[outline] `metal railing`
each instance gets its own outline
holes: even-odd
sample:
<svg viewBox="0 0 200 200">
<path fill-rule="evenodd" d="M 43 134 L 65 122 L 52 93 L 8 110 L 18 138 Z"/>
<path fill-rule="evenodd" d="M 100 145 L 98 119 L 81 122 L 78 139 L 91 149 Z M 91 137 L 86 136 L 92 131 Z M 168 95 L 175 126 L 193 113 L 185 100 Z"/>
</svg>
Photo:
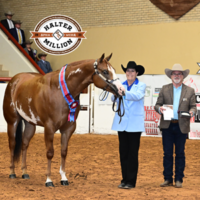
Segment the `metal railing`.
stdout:
<svg viewBox="0 0 200 200">
<path fill-rule="evenodd" d="M 37 64 L 29 55 L 21 46 L 10 33 L 2 24 L 0 21 L 0 27 L 7 36 L 9 40 L 11 40 L 15 45 L 24 55 L 32 64 L 43 76 L 45 73 L 43 71 Z"/>
</svg>

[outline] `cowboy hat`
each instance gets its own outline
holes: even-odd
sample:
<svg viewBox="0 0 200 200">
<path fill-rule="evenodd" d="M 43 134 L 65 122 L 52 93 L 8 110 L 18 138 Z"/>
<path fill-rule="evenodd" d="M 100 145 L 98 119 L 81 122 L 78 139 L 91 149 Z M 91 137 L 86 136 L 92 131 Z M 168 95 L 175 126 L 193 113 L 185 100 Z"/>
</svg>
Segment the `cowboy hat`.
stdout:
<svg viewBox="0 0 200 200">
<path fill-rule="evenodd" d="M 29 40 L 28 40 L 23 43 L 25 44 L 31 44 L 34 43 Z"/>
<path fill-rule="evenodd" d="M 44 53 L 40 53 L 39 52 L 38 57 L 41 58 L 41 56 L 46 56 L 48 55 Z"/>
<path fill-rule="evenodd" d="M 126 70 L 130 68 L 133 69 L 137 70 L 135 71 L 139 73 L 138 74 L 137 76 L 141 76 L 143 73 L 144 75 L 145 69 L 143 66 L 139 65 L 138 65 L 133 61 L 129 61 L 128 65 L 127 63 L 127 68 L 124 68 L 122 64 L 121 65 L 122 68 L 125 73 L 126 73 Z"/>
<path fill-rule="evenodd" d="M 15 14 L 10 11 L 7 12 L 5 12 L 4 15 L 7 16 L 8 15 L 13 16 Z"/>
<path fill-rule="evenodd" d="M 173 71 L 181 71 L 183 73 L 183 77 L 186 78 L 188 75 L 190 71 L 189 69 L 183 70 L 182 66 L 179 64 L 174 64 L 172 68 L 172 69 L 165 68 L 167 69 L 165 69 L 165 73 L 171 80 L 171 75 Z"/>
<path fill-rule="evenodd" d="M 16 24 L 21 24 L 23 23 L 19 20 L 17 20 L 12 23 Z"/>
</svg>

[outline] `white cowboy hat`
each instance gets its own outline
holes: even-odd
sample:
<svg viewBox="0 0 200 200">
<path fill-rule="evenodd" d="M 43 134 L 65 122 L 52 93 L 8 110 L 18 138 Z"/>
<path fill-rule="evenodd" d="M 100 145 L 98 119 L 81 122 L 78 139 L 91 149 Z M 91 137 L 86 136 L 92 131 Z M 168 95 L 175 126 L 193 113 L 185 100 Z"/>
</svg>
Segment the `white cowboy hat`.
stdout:
<svg viewBox="0 0 200 200">
<path fill-rule="evenodd" d="M 183 70 L 182 66 L 179 64 L 174 64 L 172 68 L 172 69 L 165 68 L 167 69 L 165 69 L 165 73 L 171 80 L 171 75 L 173 71 L 180 71 L 184 74 L 183 75 L 185 79 L 188 75 L 190 71 L 189 69 Z"/>
</svg>

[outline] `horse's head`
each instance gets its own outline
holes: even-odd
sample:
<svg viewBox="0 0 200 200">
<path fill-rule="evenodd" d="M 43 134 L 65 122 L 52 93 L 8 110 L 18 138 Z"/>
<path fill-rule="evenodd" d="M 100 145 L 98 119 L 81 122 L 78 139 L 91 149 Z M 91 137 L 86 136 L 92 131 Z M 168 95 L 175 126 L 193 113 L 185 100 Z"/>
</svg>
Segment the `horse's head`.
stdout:
<svg viewBox="0 0 200 200">
<path fill-rule="evenodd" d="M 104 53 L 101 57 L 94 62 L 94 66 L 95 72 L 93 75 L 93 81 L 96 87 L 103 89 L 112 93 L 116 95 L 117 96 L 122 96 L 119 94 L 125 92 L 125 90 L 123 86 L 117 77 L 114 69 L 109 62 L 112 56 L 112 54 L 104 59 Z"/>
</svg>

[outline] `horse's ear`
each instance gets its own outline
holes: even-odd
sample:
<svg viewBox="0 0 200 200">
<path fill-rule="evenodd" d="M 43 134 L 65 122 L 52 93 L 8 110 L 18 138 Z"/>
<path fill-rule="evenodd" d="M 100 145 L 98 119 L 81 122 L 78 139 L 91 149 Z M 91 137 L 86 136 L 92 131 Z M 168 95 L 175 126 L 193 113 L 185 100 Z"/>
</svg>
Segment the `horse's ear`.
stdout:
<svg viewBox="0 0 200 200">
<path fill-rule="evenodd" d="M 100 59 L 100 64 L 102 62 L 105 56 L 103 53 Z"/>
<path fill-rule="evenodd" d="M 108 62 L 111 58 L 112 56 L 112 54 L 111 52 L 110 56 L 109 56 L 105 58 Z"/>
</svg>

